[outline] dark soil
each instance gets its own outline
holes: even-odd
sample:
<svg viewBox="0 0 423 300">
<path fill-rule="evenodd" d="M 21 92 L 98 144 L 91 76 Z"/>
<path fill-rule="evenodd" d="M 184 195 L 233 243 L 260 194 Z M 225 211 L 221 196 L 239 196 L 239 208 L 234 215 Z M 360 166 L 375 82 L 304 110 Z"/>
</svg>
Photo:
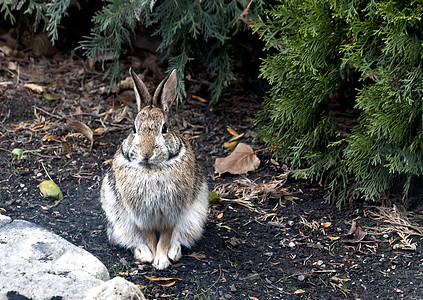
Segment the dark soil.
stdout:
<svg viewBox="0 0 423 300">
<path fill-rule="evenodd" d="M 108 267 L 111 276 L 123 276 L 138 285 L 150 299 L 423 299 L 423 270 L 422 239 L 416 234 L 407 237 L 407 230 L 417 233 L 418 228 L 405 225 L 401 227 L 393 219 L 393 210 L 384 218 L 376 219 L 382 212 L 376 207 L 370 207 L 358 202 L 347 204 L 340 210 L 323 202 L 323 192 L 320 187 L 292 179 L 282 162 L 271 161 L 271 155 L 255 137 L 253 124 L 254 114 L 261 108 L 261 99 L 243 86 L 233 86 L 225 92 L 220 102 L 210 106 L 192 95 L 208 98 L 204 80 L 187 80 L 188 98 L 173 114 L 173 123 L 191 142 L 207 177 L 210 190 L 218 190 L 221 198 L 210 204 L 208 221 L 203 238 L 191 249 L 183 249 L 183 258 L 167 270 L 157 271 L 150 266 L 136 263 L 129 251 L 110 245 L 105 234 L 106 221 L 98 200 L 101 179 L 118 145 L 130 131 L 135 113 L 133 94 L 129 91 L 107 93 L 108 85 L 102 81 L 102 73 L 88 70 L 81 59 L 74 55 L 58 55 L 50 59 L 19 59 L 12 57 L 0 57 L 0 212 L 16 219 L 24 219 L 43 226 L 95 255 Z M 215 174 L 213 166 L 216 157 L 225 157 L 234 150 L 222 147 L 231 137 L 227 127 L 245 134 L 241 141 L 252 146 L 261 161 L 257 171 L 241 176 Z M 41 181 L 48 180 L 47 173 L 60 187 L 65 198 L 61 201 L 41 198 L 38 186 Z M 344 240 L 354 220 L 368 234 L 364 237 L 357 237 L 348 243 Z M 92 148 L 89 139 L 71 126 L 72 121 L 81 121 L 94 131 Z M 26 152 L 20 160 L 10 154 L 14 147 L 38 152 Z M 38 94 L 23 85 L 33 83 L 47 88 L 44 93 Z M 155 87 L 151 74 L 147 73 L 145 79 L 148 86 Z M 397 247 L 412 247 L 417 242 L 416 250 L 405 250 Z"/>
</svg>

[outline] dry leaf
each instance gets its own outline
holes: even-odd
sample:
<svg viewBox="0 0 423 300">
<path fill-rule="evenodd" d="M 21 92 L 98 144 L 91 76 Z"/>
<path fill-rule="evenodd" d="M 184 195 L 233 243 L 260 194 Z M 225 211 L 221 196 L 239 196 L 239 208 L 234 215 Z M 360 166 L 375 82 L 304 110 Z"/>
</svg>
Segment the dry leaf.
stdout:
<svg viewBox="0 0 423 300">
<path fill-rule="evenodd" d="M 235 149 L 228 157 L 222 158 L 216 158 L 214 165 L 215 171 L 220 174 L 227 172 L 233 174 L 239 175 L 240 174 L 245 174 L 248 172 L 255 171 L 260 164 L 260 160 L 256 155 L 253 150 L 249 145 L 243 143 L 239 143 Z"/>
<path fill-rule="evenodd" d="M 206 103 L 209 102 L 205 99 L 199 96 L 193 95 L 191 95 L 192 98 L 198 100 L 203 103 Z"/>
<path fill-rule="evenodd" d="M 240 134 L 236 136 L 235 136 L 228 141 L 229 142 L 237 141 L 238 140 L 244 136 L 244 133 Z"/>
<path fill-rule="evenodd" d="M 233 142 L 228 142 L 223 145 L 225 149 L 226 148 L 228 149 L 235 148 L 237 146 L 238 142 L 236 141 L 231 141 Z"/>
<path fill-rule="evenodd" d="M 230 128 L 227 128 L 227 131 L 232 135 L 236 137 L 237 136 L 239 136 L 239 134 L 234 130 Z"/>
<path fill-rule="evenodd" d="M 71 151 L 71 147 L 70 143 L 67 140 L 63 140 L 61 141 L 62 153 L 69 154 Z"/>
<path fill-rule="evenodd" d="M 295 291 L 294 294 L 298 294 L 305 293 L 305 290 L 299 289 Z"/>
<path fill-rule="evenodd" d="M 16 70 L 17 70 L 17 66 L 16 63 L 10 61 L 8 64 L 8 68 L 7 66 L 8 69 L 13 71 Z"/>
<path fill-rule="evenodd" d="M 217 215 L 217 219 L 221 219 L 223 216 L 223 212 Z"/>
<path fill-rule="evenodd" d="M 119 123 L 125 118 L 127 111 L 127 106 L 125 106 L 121 112 L 117 115 L 114 117 L 113 122 L 114 123 Z"/>
<path fill-rule="evenodd" d="M 93 131 L 85 124 L 81 122 L 77 121 L 73 121 L 70 125 L 72 128 L 80 133 L 81 133 L 87 138 L 90 140 L 91 144 L 92 145 L 94 141 L 93 135 Z"/>
<path fill-rule="evenodd" d="M 183 280 L 179 278 L 175 278 L 159 277 L 150 277 L 146 275 L 144 275 L 145 278 L 152 281 L 163 281 L 178 280 Z"/>
<path fill-rule="evenodd" d="M 175 281 L 172 281 L 172 282 L 165 284 L 159 284 L 160 286 L 167 287 L 173 286 L 175 283 Z"/>
<path fill-rule="evenodd" d="M 358 226 L 355 221 L 352 221 L 351 227 L 348 233 L 342 238 L 342 242 L 347 243 L 358 243 L 363 240 L 367 233 Z"/>
<path fill-rule="evenodd" d="M 252 296 L 248 297 L 251 299 L 249 300 L 258 300 L 260 299 Z"/>
<path fill-rule="evenodd" d="M 324 228 L 328 228 L 327 227 L 331 226 L 331 222 L 326 222 L 322 224 Z"/>
<path fill-rule="evenodd" d="M 134 87 L 133 86 L 132 78 L 129 76 L 127 77 L 119 83 L 120 92 L 121 91 L 126 90 L 130 90 Z"/>
<path fill-rule="evenodd" d="M 80 106 L 78 106 L 75 111 L 74 114 L 75 115 L 79 115 L 83 114 L 82 110 Z"/>
<path fill-rule="evenodd" d="M 333 240 L 337 240 L 341 237 L 329 236 L 328 236 L 329 239 Z"/>
<path fill-rule="evenodd" d="M 45 91 L 45 87 L 43 87 L 37 84 L 30 83 L 26 83 L 25 85 L 24 83 L 24 87 L 25 87 L 33 91 L 34 92 L 41 94 L 42 93 Z"/>
</svg>

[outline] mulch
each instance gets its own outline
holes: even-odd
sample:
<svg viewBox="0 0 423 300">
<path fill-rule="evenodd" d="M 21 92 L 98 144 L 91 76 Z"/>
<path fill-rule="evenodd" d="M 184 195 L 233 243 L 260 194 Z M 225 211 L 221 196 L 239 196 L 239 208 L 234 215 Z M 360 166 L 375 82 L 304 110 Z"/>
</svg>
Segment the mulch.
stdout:
<svg viewBox="0 0 423 300">
<path fill-rule="evenodd" d="M 116 149 L 131 129 L 136 110 L 132 91 L 114 89 L 108 94 L 108 85 L 99 69 L 90 69 L 82 58 L 73 52 L 56 54 L 53 58 L 18 58 L 5 55 L 0 61 L 0 212 L 16 219 L 24 219 L 43 226 L 95 255 L 108 267 L 111 276 L 122 276 L 138 285 L 149 299 L 423 299 L 423 267 L 421 217 L 418 210 L 406 213 L 395 207 L 384 208 L 374 203 L 349 202 L 341 210 L 323 201 L 323 188 L 305 181 L 293 180 L 282 160 L 276 162 L 257 137 L 254 125 L 255 114 L 261 109 L 262 100 L 245 85 L 237 84 L 224 91 L 221 101 L 212 105 L 203 102 L 208 99 L 207 81 L 186 78 L 188 95 L 185 101 L 173 109 L 172 124 L 190 140 L 207 177 L 210 191 L 214 191 L 204 237 L 191 249 L 183 249 L 183 258 L 167 270 L 157 271 L 152 266 L 135 262 L 130 251 L 109 244 L 105 232 L 106 221 L 98 200 L 101 179 Z M 228 128 L 245 135 L 238 141 L 251 146 L 260 160 L 258 169 L 245 175 L 217 174 L 213 166 L 217 157 L 226 157 L 234 150 L 222 146 L 233 137 Z M 44 199 L 40 194 L 38 185 L 51 177 L 63 192 L 64 200 Z M 152 88 L 157 84 L 150 71 L 146 70 L 144 80 Z M 14 157 L 11 152 L 17 147 L 25 151 L 21 160 Z M 123 61 L 124 68 L 129 68 L 129 62 Z"/>
</svg>

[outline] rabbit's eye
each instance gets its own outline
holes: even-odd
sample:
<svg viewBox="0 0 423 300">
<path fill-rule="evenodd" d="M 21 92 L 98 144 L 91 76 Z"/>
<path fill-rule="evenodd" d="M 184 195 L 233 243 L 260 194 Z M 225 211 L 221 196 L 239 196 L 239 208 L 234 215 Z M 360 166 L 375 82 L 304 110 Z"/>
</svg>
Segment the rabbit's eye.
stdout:
<svg viewBox="0 0 423 300">
<path fill-rule="evenodd" d="M 134 125 L 133 130 L 133 132 L 136 133 L 136 127 Z"/>
<path fill-rule="evenodd" d="M 162 134 L 166 134 L 168 131 L 166 124 L 164 123 L 162 126 Z"/>
</svg>

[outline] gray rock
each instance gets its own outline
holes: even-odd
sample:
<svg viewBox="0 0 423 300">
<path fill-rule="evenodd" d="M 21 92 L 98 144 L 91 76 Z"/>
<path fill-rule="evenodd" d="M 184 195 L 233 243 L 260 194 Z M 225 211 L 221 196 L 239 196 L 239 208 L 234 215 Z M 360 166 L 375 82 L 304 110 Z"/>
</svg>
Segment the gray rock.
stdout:
<svg viewBox="0 0 423 300">
<path fill-rule="evenodd" d="M 3 215 L 0 214 L 0 229 L 4 226 L 12 222 L 12 219 L 10 217 Z"/>
<path fill-rule="evenodd" d="M 84 299 L 85 300 L 146 300 L 142 292 L 137 286 L 121 277 L 116 277 L 104 283 L 103 284 L 90 290 L 88 294 Z"/>
<path fill-rule="evenodd" d="M 90 289 L 101 284 L 110 278 L 107 269 L 97 258 L 86 251 L 68 242 L 64 239 L 40 227 L 29 222 L 20 220 L 3 221 L 3 216 L 0 223 L 0 299 L 5 299 L 7 293 L 13 291 L 34 300 L 43 299 L 49 299 L 55 296 L 59 296 L 63 299 L 83 299 Z"/>
</svg>

